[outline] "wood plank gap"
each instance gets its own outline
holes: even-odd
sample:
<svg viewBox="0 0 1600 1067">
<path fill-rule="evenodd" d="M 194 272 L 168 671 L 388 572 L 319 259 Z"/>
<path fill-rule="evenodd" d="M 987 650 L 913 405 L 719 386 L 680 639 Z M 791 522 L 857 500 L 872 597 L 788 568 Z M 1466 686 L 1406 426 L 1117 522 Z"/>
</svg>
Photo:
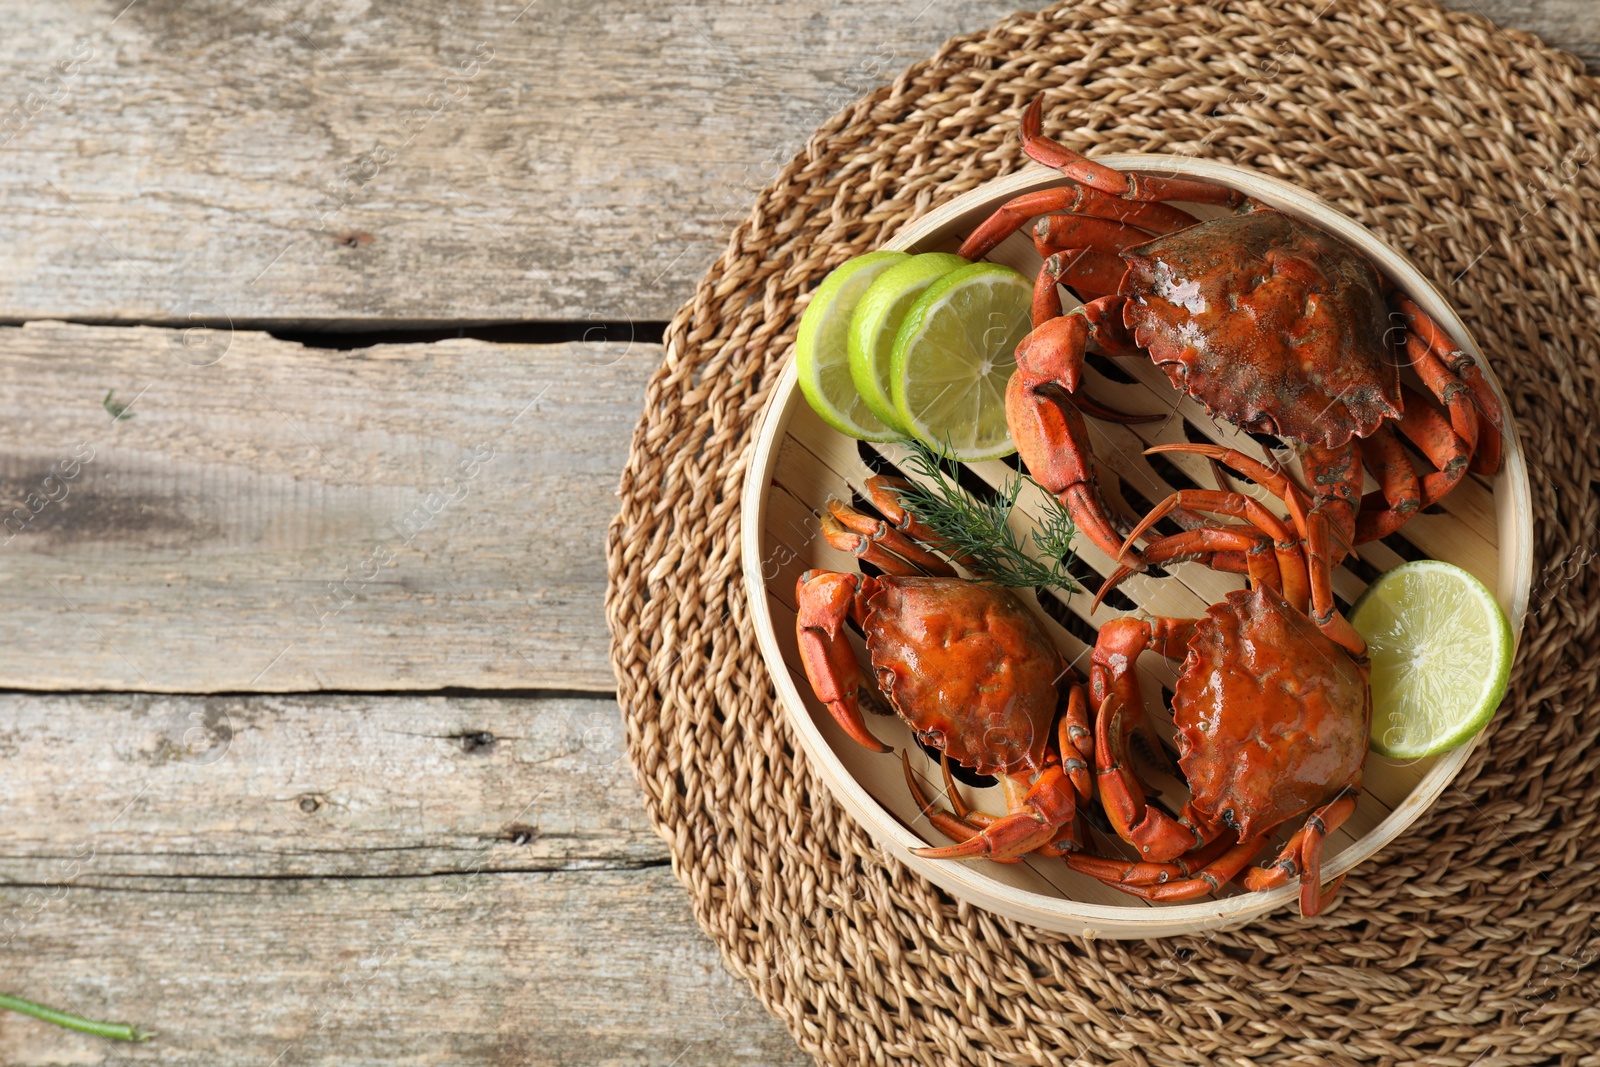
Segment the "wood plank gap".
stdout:
<svg viewBox="0 0 1600 1067">
<path fill-rule="evenodd" d="M 132 689 L 124 690 L 76 690 L 0 687 L 0 696 L 101 697 L 129 696 L 214 698 L 293 697 L 324 699 L 350 697 L 373 698 L 441 698 L 475 700 L 550 700 L 561 699 L 615 702 L 615 690 L 550 688 L 509 688 L 503 689 L 450 686 L 438 688 L 404 689 L 217 690 L 209 691 Z"/>
<path fill-rule="evenodd" d="M 668 324 L 664 321 L 631 321 L 561 320 L 480 324 L 474 323 L 446 324 L 431 328 L 419 328 L 413 324 L 376 327 L 369 323 L 342 323 L 334 321 L 319 329 L 274 329 L 266 324 L 234 324 L 235 329 L 259 329 L 278 339 L 308 348 L 346 351 L 388 344 L 424 344 L 453 339 L 469 339 L 495 344 L 518 344 L 539 345 L 580 343 L 588 345 L 607 343 L 660 345 Z"/>
</svg>

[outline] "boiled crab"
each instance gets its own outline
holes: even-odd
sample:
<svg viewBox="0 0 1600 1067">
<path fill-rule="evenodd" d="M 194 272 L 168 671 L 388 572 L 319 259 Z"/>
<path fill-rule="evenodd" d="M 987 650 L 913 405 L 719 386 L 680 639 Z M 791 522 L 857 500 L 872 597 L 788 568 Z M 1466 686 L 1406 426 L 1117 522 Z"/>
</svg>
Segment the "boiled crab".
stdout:
<svg viewBox="0 0 1600 1067">
<path fill-rule="evenodd" d="M 1229 594 L 1198 619 L 1121 617 L 1102 626 L 1092 655 L 1091 694 L 1098 707 L 1096 725 L 1098 794 L 1114 831 L 1140 852 L 1134 863 L 1079 854 L 1067 858 L 1071 867 L 1152 900 L 1184 900 L 1212 893 L 1239 874 L 1261 850 L 1272 830 L 1304 818 L 1272 864 L 1246 872 L 1243 885 L 1250 890 L 1272 888 L 1298 876 L 1302 914 L 1317 915 L 1337 891 L 1343 878 L 1321 889 L 1321 852 L 1324 839 L 1354 811 L 1367 747 L 1372 709 L 1366 658 L 1335 641 L 1284 596 L 1282 581 L 1265 580 Z M 1128 742 L 1146 727 L 1135 664 L 1140 653 L 1149 649 L 1184 662 L 1171 699 L 1180 766 L 1192 796 L 1175 816 L 1146 801 L 1147 792 L 1134 767 Z M 1184 550 L 1187 533 L 1152 543 L 1151 556 L 1165 560 Z M 1233 549 L 1266 554 L 1260 543 L 1243 533 Z"/>
<path fill-rule="evenodd" d="M 1451 491 L 1468 472 L 1491 473 L 1500 465 L 1502 413 L 1497 398 L 1473 362 L 1417 304 L 1399 295 L 1365 258 L 1336 238 L 1293 216 L 1248 201 L 1238 192 L 1205 182 L 1119 172 L 1072 152 L 1041 134 L 1042 99 L 1035 100 L 1023 119 L 1023 147 L 1031 158 L 1062 171 L 1075 184 L 1020 196 L 1002 206 L 961 246 L 961 255 L 977 259 L 1034 218 L 1034 243 L 1047 258 L 1036 285 L 1032 332 L 1019 347 L 1007 398 L 1008 424 L 1031 475 L 1070 507 L 1081 529 L 1096 545 L 1140 570 L 1143 558 L 1116 533 L 1098 489 L 1083 416 L 1080 390 L 1087 342 L 1118 358 L 1148 354 L 1176 386 L 1217 416 L 1247 431 L 1276 435 L 1297 450 L 1311 493 L 1275 477 L 1294 523 L 1294 539 L 1307 559 L 1312 612 L 1319 625 L 1337 627 L 1330 574 L 1354 545 L 1384 536 Z M 1150 450 L 1201 453 L 1254 478 L 1263 465 L 1229 448 L 1177 443 Z M 1167 200 L 1238 208 L 1243 212 L 1202 222 Z M 1410 363 L 1443 411 L 1401 381 L 1401 363 Z M 1400 439 L 1409 440 L 1436 469 L 1418 474 Z M 1205 497 L 1164 501 L 1166 508 L 1236 504 Z M 1064 315 L 1059 286 L 1073 288 L 1087 302 Z M 1210 555 L 1218 567 L 1243 571 L 1246 562 L 1234 552 Z M 1371 472 L 1379 488 L 1363 498 L 1363 469 Z"/>
<path fill-rule="evenodd" d="M 1010 589 L 957 577 L 952 566 L 917 542 L 933 540 L 931 534 L 899 506 L 891 480 L 879 477 L 867 483 L 874 504 L 893 524 L 834 501 L 821 522 L 827 542 L 877 567 L 881 576 L 811 570 L 797 580 L 797 636 L 804 669 L 815 693 L 850 737 L 875 751 L 889 751 L 866 727 L 861 702 L 879 691 L 923 743 L 943 753 L 952 812 L 928 804 L 906 764 L 907 782 L 933 824 L 959 844 L 917 850 L 921 856 L 941 859 L 988 858 L 1007 863 L 1033 852 L 1056 856 L 1076 846 L 1077 805 L 1092 796 L 1093 741 L 1082 682 L 1075 680 L 1037 619 Z M 965 809 L 949 779 L 948 760 L 1001 781 L 1009 810 L 999 817 Z M 874 686 L 869 686 L 848 637 L 846 622 L 853 619 L 864 633 Z"/>
</svg>

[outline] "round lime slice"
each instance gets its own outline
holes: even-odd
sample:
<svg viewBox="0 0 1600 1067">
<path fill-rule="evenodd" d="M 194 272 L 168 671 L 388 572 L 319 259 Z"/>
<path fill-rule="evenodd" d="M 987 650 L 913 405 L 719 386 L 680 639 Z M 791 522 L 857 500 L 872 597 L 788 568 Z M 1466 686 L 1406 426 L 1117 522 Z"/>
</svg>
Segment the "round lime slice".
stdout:
<svg viewBox="0 0 1600 1067">
<path fill-rule="evenodd" d="M 1434 755 L 1464 743 L 1483 728 L 1503 699 L 1515 649 L 1510 624 L 1489 588 L 1462 568 L 1441 561 L 1421 560 L 1398 566 L 1375 580 L 1352 609 L 1350 621 L 1368 643 L 1373 704 L 1370 748 L 1383 755 L 1407 760 Z"/>
<path fill-rule="evenodd" d="M 934 281 L 969 262 L 959 256 L 945 253 L 926 253 L 913 256 L 883 272 L 870 286 L 858 304 L 851 320 L 848 341 L 850 371 L 855 387 L 863 402 L 884 424 L 904 431 L 893 401 L 890 376 L 895 339 L 908 311 Z"/>
<path fill-rule="evenodd" d="M 1030 332 L 1032 285 L 1020 272 L 1001 265 L 984 262 L 958 268 L 932 283 L 910 308 L 896 336 L 891 359 L 890 379 L 892 398 L 901 422 L 916 438 L 962 462 L 999 458 L 1015 451 L 1005 418 L 1005 391 L 1015 367 L 1015 347 Z"/>
<path fill-rule="evenodd" d="M 904 252 L 878 251 L 850 259 L 830 273 L 817 289 L 801 318 L 795 343 L 799 386 L 811 406 L 829 426 L 854 438 L 880 442 L 895 440 L 903 434 L 883 423 L 861 399 L 851 377 L 848 347 L 850 321 L 860 299 L 883 272 L 911 258 Z"/>
</svg>

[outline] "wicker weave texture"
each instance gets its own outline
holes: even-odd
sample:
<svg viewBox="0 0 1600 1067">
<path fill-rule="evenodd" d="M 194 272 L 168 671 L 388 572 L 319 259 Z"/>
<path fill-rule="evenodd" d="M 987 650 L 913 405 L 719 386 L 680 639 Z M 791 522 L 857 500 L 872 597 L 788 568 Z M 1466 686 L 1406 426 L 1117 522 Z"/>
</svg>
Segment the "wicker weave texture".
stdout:
<svg viewBox="0 0 1600 1067">
<path fill-rule="evenodd" d="M 1600 87 L 1574 59 L 1524 35 L 1423 3 L 1390 6 L 1372 0 L 1154 5 L 1109 1 L 1063 5 L 948 42 L 936 56 L 829 119 L 764 192 L 668 330 L 666 361 L 651 381 L 608 544 L 613 655 L 634 765 L 702 927 L 801 1045 L 824 1063 L 1273 1063 L 1600 1064 L 1600 869 L 1596 857 L 1600 715 L 1600 440 L 1594 408 L 1600 400 Z M 1016 130 L 1023 106 L 1046 92 L 1046 132 L 1081 152 L 1180 152 L 1239 163 L 1313 190 L 1405 251 L 1452 299 L 1489 356 L 1518 416 L 1536 498 L 1536 590 L 1509 698 L 1457 783 L 1399 843 L 1355 871 L 1331 913 L 1308 921 L 1285 911 L 1235 932 L 1154 942 L 1085 942 L 1013 924 L 959 904 L 881 855 L 834 803 L 792 742 L 755 645 L 740 580 L 738 501 L 756 418 L 785 358 L 808 293 L 840 261 L 872 249 L 931 206 L 1023 164 Z"/>
</svg>

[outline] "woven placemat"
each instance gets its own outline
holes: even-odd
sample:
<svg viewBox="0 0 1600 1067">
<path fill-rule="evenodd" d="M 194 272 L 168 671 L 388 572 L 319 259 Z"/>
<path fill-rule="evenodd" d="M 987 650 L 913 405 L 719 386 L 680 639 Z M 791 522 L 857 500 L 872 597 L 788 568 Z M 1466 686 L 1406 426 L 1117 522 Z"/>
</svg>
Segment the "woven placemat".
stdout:
<svg viewBox="0 0 1600 1067">
<path fill-rule="evenodd" d="M 1420 2 L 1393 7 L 1371 0 L 1313 0 L 1307 3 L 1071 3 L 950 41 L 938 54 L 829 120 L 763 194 L 667 332 L 667 359 L 651 381 L 608 542 L 613 652 L 632 760 L 700 924 L 802 1047 L 827 1063 L 1469 1063 L 1600 1063 L 1600 872 L 1597 868 L 1600 568 L 1598 564 L 1600 216 L 1600 87 L 1574 59 L 1528 36 Z M 840 261 L 871 249 L 927 209 L 1023 163 L 1016 130 L 1023 106 L 1047 91 L 1046 131 L 1077 150 L 1185 152 L 1250 166 L 1318 193 L 1407 252 L 1456 304 L 1507 387 L 1532 467 L 1538 551 L 1534 598 L 1508 700 L 1456 784 L 1399 843 L 1355 871 L 1332 912 L 1310 921 L 1284 911 L 1233 933 L 1147 942 L 1085 941 L 1037 931 L 958 904 L 880 853 L 838 808 L 794 744 L 757 650 L 740 578 L 738 502 L 757 415 L 790 350 L 805 295 Z"/>
</svg>

